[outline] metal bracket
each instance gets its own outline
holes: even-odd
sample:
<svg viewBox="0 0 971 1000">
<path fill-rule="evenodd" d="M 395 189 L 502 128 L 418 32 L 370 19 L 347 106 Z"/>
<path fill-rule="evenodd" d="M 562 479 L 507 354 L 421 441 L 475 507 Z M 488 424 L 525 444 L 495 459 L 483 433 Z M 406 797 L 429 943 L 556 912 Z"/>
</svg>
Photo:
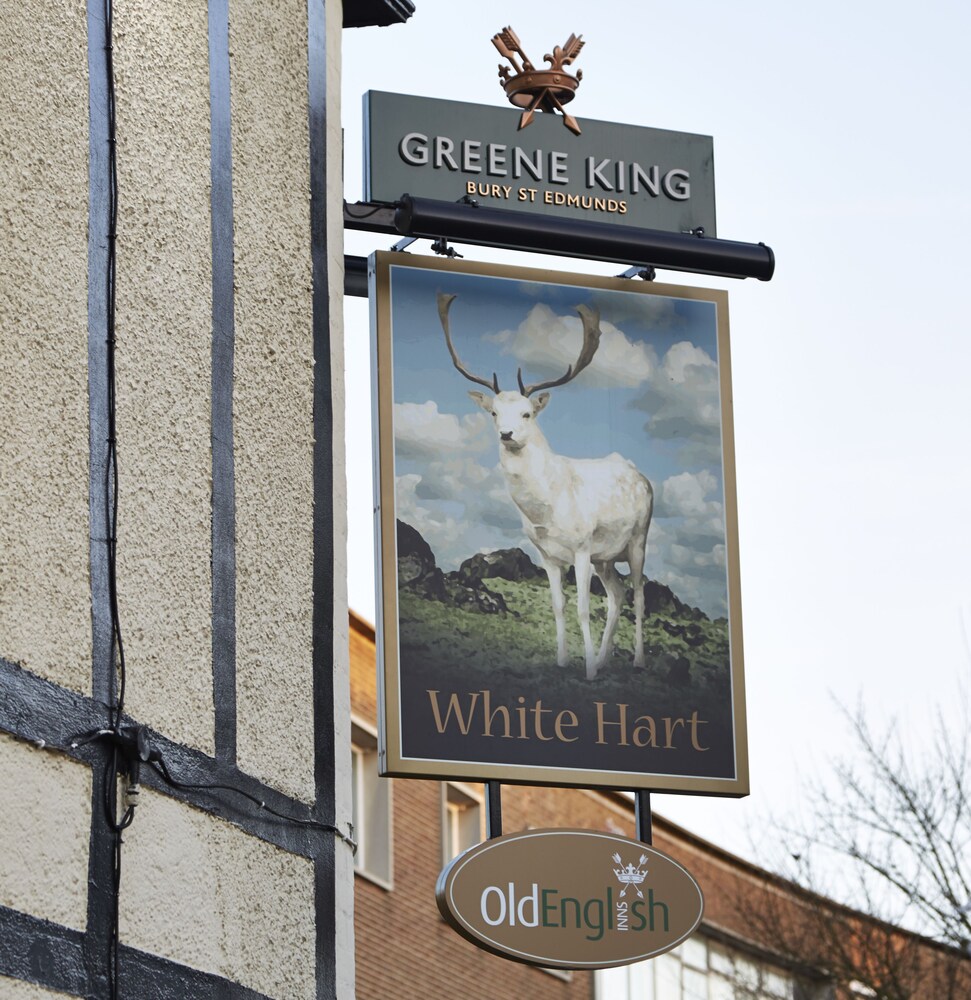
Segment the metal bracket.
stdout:
<svg viewBox="0 0 971 1000">
<path fill-rule="evenodd" d="M 442 237 L 432 242 L 430 249 L 436 254 L 450 258 L 461 258 L 465 255 L 459 253 L 453 248 L 448 245 L 446 238 Z"/>
<path fill-rule="evenodd" d="M 652 266 L 642 266 L 634 265 L 616 277 L 630 279 L 638 277 L 646 281 L 654 281 L 656 277 L 656 269 Z"/>
<path fill-rule="evenodd" d="M 400 235 L 434 239 L 444 236 L 453 241 L 521 251 L 536 252 L 614 262 L 626 265 L 637 262 L 638 270 L 644 269 L 644 260 L 659 268 L 739 278 L 752 277 L 767 281 L 774 274 L 775 260 L 770 247 L 699 236 L 695 230 L 690 233 L 658 231 L 587 220 L 540 215 L 510 209 L 473 207 L 467 204 L 403 195 L 395 205 L 394 218 L 395 229 Z"/>
<path fill-rule="evenodd" d="M 641 789 L 635 791 L 635 825 L 637 839 L 646 844 L 651 845 L 653 841 L 652 830 L 652 819 L 650 799 L 650 791 Z"/>
<path fill-rule="evenodd" d="M 464 256 L 448 246 L 447 237 L 442 236 L 435 239 L 431 244 L 430 249 L 436 254 L 450 258 L 463 258 Z M 405 237 L 394 244 L 390 249 L 394 252 L 403 252 L 416 241 L 419 237 Z M 456 200 L 456 204 L 465 204 L 475 208 L 479 207 L 478 200 L 467 194 Z"/>
<path fill-rule="evenodd" d="M 496 781 L 485 781 L 486 799 L 486 815 L 487 835 L 490 840 L 502 836 L 501 788 L 501 784 Z"/>
</svg>

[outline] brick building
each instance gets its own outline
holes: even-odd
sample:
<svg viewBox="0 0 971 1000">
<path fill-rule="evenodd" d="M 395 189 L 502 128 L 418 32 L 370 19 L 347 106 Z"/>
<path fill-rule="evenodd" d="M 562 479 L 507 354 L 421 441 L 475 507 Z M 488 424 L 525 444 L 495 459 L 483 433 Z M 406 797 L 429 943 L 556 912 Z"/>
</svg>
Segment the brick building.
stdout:
<svg viewBox="0 0 971 1000">
<path fill-rule="evenodd" d="M 654 960 L 598 973 L 538 969 L 490 955 L 457 935 L 438 913 L 434 889 L 440 870 L 451 857 L 486 836 L 482 785 L 454 782 L 377 778 L 376 724 L 377 712 L 374 630 L 352 614 L 350 631 L 355 824 L 360 845 L 356 861 L 355 920 L 357 997 L 361 1000 L 461 997 L 465 1000 L 842 1000 L 867 997 L 957 1000 L 971 996 L 971 961 L 925 939 L 876 922 L 773 875 L 655 815 L 654 846 L 683 864 L 699 883 L 705 895 L 705 913 L 698 932 L 675 950 Z M 609 791 L 503 785 L 503 829 L 507 834 L 530 827 L 581 827 L 634 837 L 633 803 L 622 794 Z M 887 984 L 877 993 L 860 979 Z"/>
</svg>

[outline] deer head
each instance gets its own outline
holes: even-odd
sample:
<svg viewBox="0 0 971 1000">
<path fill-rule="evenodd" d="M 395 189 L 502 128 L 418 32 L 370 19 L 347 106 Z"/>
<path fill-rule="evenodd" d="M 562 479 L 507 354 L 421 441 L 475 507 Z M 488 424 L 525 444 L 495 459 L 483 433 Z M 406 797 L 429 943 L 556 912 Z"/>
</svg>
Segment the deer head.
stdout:
<svg viewBox="0 0 971 1000">
<path fill-rule="evenodd" d="M 449 309 L 457 295 L 438 293 L 438 308 L 447 346 L 455 368 L 468 380 L 490 389 L 491 393 L 472 391 L 468 392 L 474 402 L 493 417 L 500 443 L 506 450 L 519 451 L 540 433 L 534 419 L 549 403 L 550 393 L 545 390 L 566 384 L 571 381 L 590 364 L 598 348 L 600 339 L 599 312 L 584 305 L 575 307 L 583 326 L 583 339 L 578 357 L 559 378 L 527 385 L 523 382 L 521 366 L 517 371 L 518 391 L 500 391 L 497 375 L 493 373 L 491 381 L 471 373 L 460 360 L 451 339 L 449 324 Z"/>
</svg>

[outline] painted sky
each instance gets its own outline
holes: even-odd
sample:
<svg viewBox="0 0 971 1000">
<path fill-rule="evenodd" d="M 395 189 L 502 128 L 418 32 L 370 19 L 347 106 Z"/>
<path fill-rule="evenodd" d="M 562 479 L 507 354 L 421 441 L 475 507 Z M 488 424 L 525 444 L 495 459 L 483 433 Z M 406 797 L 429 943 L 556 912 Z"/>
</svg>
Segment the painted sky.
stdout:
<svg viewBox="0 0 971 1000">
<path fill-rule="evenodd" d="M 502 389 L 514 389 L 519 368 L 526 384 L 560 377 L 579 354 L 583 336 L 578 304 L 599 311 L 601 342 L 590 366 L 569 384 L 551 389 L 551 401 L 538 419 L 553 451 L 571 458 L 598 458 L 617 451 L 651 479 L 655 492 L 655 514 L 649 535 L 647 576 L 670 586 L 681 599 L 715 617 L 728 615 L 716 305 L 711 302 L 649 294 L 640 282 L 631 292 L 397 267 L 391 268 L 395 378 L 394 422 L 399 516 L 421 531 L 444 571 L 452 570 L 476 552 L 519 546 L 539 562 L 508 493 L 498 461 L 496 435 L 490 419 L 468 396 L 474 385 L 455 370 L 448 355 L 437 309 L 438 292 L 456 295 L 449 312 L 452 340 L 467 370 L 487 379 L 495 371 Z"/>
<path fill-rule="evenodd" d="M 971 682 L 971 390 L 971 326 L 967 290 L 971 265 L 971 195 L 966 166 L 971 160 L 971 73 L 967 71 L 971 5 L 955 0 L 931 0 L 917 7 L 898 0 L 819 0 L 811 5 L 762 0 L 698 0 L 690 6 L 610 0 L 549 3 L 496 0 L 486 10 L 450 0 L 416 0 L 417 13 L 407 26 L 344 32 L 343 89 L 347 197 L 361 195 L 361 96 L 371 88 L 501 106 L 503 99 L 491 34 L 511 24 L 535 61 L 574 31 L 587 42 L 576 65 L 585 75 L 570 112 L 578 116 L 713 135 L 719 237 L 771 245 L 779 263 L 771 283 L 660 273 L 660 280 L 729 290 L 743 613 L 752 795 L 741 801 L 655 795 L 656 809 L 723 846 L 764 862 L 778 848 L 765 817 L 775 814 L 797 825 L 807 778 L 829 773 L 829 757 L 853 752 L 841 706 L 865 705 L 876 727 L 893 726 L 916 752 L 934 731 L 936 705 L 948 721 L 959 683 Z M 369 618 L 373 613 L 367 303 L 347 302 L 351 603 Z M 468 258 L 614 276 L 621 266 L 459 247 Z M 348 232 L 347 252 L 364 256 L 394 239 Z M 427 240 L 412 250 L 427 255 Z"/>
</svg>

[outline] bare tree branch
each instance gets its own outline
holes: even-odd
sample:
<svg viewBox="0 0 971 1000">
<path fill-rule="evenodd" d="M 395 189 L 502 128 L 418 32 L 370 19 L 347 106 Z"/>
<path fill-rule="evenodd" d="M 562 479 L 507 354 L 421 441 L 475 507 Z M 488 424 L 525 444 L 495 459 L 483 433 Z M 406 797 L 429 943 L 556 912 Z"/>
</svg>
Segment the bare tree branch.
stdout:
<svg viewBox="0 0 971 1000">
<path fill-rule="evenodd" d="M 959 721 L 948 726 L 943 710 L 937 709 L 929 736 L 916 739 L 892 721 L 879 732 L 872 727 L 862 705 L 844 713 L 857 750 L 853 758 L 835 761 L 830 780 L 815 779 L 803 794 L 814 819 L 801 828 L 785 822 L 775 824 L 790 855 L 778 868 L 804 890 L 796 906 L 784 892 L 749 894 L 741 904 L 751 924 L 793 962 L 823 974 L 842 997 L 853 983 L 871 991 L 878 1000 L 967 1000 L 971 995 L 971 714 L 966 691 L 956 703 Z"/>
</svg>

